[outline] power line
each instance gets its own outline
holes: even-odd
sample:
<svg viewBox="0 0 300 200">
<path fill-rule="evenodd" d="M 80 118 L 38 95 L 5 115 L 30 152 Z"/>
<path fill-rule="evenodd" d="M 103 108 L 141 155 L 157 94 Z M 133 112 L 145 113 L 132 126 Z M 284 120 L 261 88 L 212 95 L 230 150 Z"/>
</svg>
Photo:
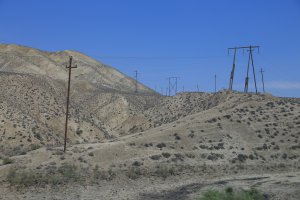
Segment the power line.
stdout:
<svg viewBox="0 0 300 200">
<path fill-rule="evenodd" d="M 165 60 L 184 59 L 204 59 L 219 58 L 223 56 L 111 56 L 109 55 L 105 56 L 93 55 L 100 59 L 135 59 L 152 60 Z"/>
</svg>

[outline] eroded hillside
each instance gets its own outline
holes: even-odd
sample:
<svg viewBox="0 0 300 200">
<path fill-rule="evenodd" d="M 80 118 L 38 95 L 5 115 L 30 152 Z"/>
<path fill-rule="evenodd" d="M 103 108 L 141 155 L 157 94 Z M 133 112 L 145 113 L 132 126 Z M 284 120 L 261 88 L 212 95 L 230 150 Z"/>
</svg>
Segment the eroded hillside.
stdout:
<svg viewBox="0 0 300 200">
<path fill-rule="evenodd" d="M 170 97 L 162 96 L 140 84 L 138 93 L 134 93 L 134 81 L 117 71 L 77 52 L 67 51 L 53 53 L 12 45 L 0 45 L 0 180 L 1 184 L 0 191 L 4 199 L 26 198 L 33 199 L 40 199 L 54 196 L 59 199 L 194 199 L 201 191 L 213 186 L 217 188 L 228 186 L 241 189 L 258 185 L 262 192 L 266 192 L 266 198 L 275 199 L 298 199 L 300 189 L 300 142 L 300 99 L 280 98 L 269 95 L 239 93 L 225 90 L 215 93 L 181 93 Z M 71 54 L 79 68 L 74 71 L 71 89 L 70 118 L 67 153 L 62 150 L 64 130 L 66 91 L 66 75 L 65 62 Z"/>
</svg>

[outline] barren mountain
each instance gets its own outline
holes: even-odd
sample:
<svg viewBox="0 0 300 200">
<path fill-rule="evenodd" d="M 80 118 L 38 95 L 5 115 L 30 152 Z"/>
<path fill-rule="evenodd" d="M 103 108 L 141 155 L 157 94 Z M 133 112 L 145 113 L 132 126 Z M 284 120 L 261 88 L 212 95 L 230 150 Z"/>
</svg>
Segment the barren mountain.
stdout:
<svg viewBox="0 0 300 200">
<path fill-rule="evenodd" d="M 52 53 L 11 45 L 2 45 L 0 56 L 0 157 L 0 183 L 0 199 L 164 199 L 195 199 L 209 188 L 221 189 L 228 186 L 240 191 L 254 186 L 264 194 L 264 199 L 299 199 L 300 183 L 300 99 L 280 98 L 270 95 L 250 94 L 228 91 L 222 91 L 215 93 L 180 93 L 171 97 L 160 96 L 146 87 L 139 84 L 140 92 L 134 93 L 134 81 L 113 69 L 77 52 L 68 51 Z M 67 153 L 63 153 L 62 148 L 65 107 L 66 77 L 67 72 L 64 66 L 69 55 L 73 56 L 78 67 L 74 72 L 74 80 L 72 84 L 70 123 L 70 130 Z"/>
<path fill-rule="evenodd" d="M 22 46 L 12 45 L 0 45 L 0 71 L 30 74 L 34 74 L 39 76 L 44 75 L 58 81 L 66 82 L 68 75 L 66 67 L 69 61 L 69 56 L 73 56 L 73 62 L 79 67 L 71 73 L 74 75 L 72 81 L 75 88 L 86 90 L 99 89 L 97 90 L 108 91 L 115 90 L 125 92 L 130 92 L 134 91 L 134 80 L 111 67 L 103 64 L 85 55 L 78 52 L 69 50 L 57 52 L 48 52 Z M 138 88 L 141 93 L 153 93 L 153 91 L 139 83 Z"/>
<path fill-rule="evenodd" d="M 1 45 L 0 48 L 1 116 L 1 126 L 0 131 L 5 139 L 0 140 L 0 144 L 5 143 L 7 138 L 12 141 L 5 147 L 4 153 L 15 148 L 20 152 L 28 150 L 28 145 L 32 144 L 41 145 L 52 145 L 61 144 L 63 140 L 66 94 L 67 70 L 65 66 L 70 56 L 72 56 L 75 64 L 79 67 L 72 73 L 70 120 L 70 143 L 91 142 L 99 141 L 105 138 L 110 138 L 118 134 L 114 130 L 116 126 L 122 124 L 130 115 L 130 110 L 135 109 L 142 110 L 145 105 L 152 103 L 152 99 L 157 99 L 157 94 L 145 86 L 138 84 L 139 94 L 134 94 L 134 80 L 112 68 L 96 61 L 80 53 L 71 51 L 64 51 L 55 53 L 47 52 L 25 47 L 13 45 Z"/>
</svg>

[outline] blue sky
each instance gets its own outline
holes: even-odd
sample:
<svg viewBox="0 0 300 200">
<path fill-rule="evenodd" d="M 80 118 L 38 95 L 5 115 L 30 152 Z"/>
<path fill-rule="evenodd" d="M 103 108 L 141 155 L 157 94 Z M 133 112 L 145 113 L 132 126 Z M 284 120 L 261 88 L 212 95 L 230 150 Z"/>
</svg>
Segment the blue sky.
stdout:
<svg viewBox="0 0 300 200">
<path fill-rule="evenodd" d="M 50 51 L 54 51 L 67 49 L 80 51 L 104 63 L 112 66 L 130 76 L 134 76 L 134 70 L 139 70 L 139 80 L 150 87 L 159 91 L 167 89 L 167 76 L 179 76 L 178 88 L 193 91 L 197 91 L 197 83 L 200 91 L 214 91 L 214 75 L 217 74 L 217 85 L 218 89 L 228 88 L 229 76 L 231 70 L 233 54 L 227 55 L 227 47 L 250 45 L 261 45 L 260 53 L 254 52 L 254 62 L 256 69 L 259 92 L 261 89 L 261 79 L 258 71 L 262 67 L 265 72 L 266 91 L 278 96 L 289 96 L 300 97 L 300 0 L 136 0 L 0 0 L 0 43 L 13 43 Z M 237 55 L 237 66 L 234 89 L 243 90 L 248 56 L 241 51 Z M 250 90 L 253 91 L 253 79 L 251 73 Z"/>
</svg>

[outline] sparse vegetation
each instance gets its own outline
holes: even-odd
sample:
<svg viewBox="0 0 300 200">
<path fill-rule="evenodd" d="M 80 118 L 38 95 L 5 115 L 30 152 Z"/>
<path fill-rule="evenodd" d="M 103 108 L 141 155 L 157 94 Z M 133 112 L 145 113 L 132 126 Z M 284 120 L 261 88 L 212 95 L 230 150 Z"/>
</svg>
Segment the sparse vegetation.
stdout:
<svg viewBox="0 0 300 200">
<path fill-rule="evenodd" d="M 233 192 L 235 191 L 231 188 L 226 188 L 225 191 L 210 190 L 204 193 L 198 200 L 263 200 L 265 199 L 263 195 L 257 190 L 254 188 L 252 188 L 249 190 L 238 192 Z"/>
<path fill-rule="evenodd" d="M 87 154 L 92 157 L 95 155 L 93 154 L 95 153 L 91 152 Z"/>
<path fill-rule="evenodd" d="M 136 179 L 140 176 L 142 175 L 141 169 L 137 167 L 132 167 L 128 169 L 127 174 L 128 178 L 135 180 Z"/>
<path fill-rule="evenodd" d="M 157 170 L 155 171 L 155 175 L 159 177 L 162 177 L 163 179 L 167 179 L 166 178 L 175 174 L 174 169 L 173 167 L 169 167 L 164 165 L 159 165 L 161 166 L 157 166 Z"/>
<path fill-rule="evenodd" d="M 80 174 L 76 166 L 68 164 L 65 164 L 61 166 L 55 171 L 49 171 L 45 173 L 40 173 L 34 172 L 30 170 L 23 170 L 21 171 L 14 168 L 11 169 L 7 177 L 7 179 L 11 186 L 19 186 L 23 187 L 34 186 L 34 185 L 39 186 L 47 184 L 54 185 L 70 182 L 76 182 L 80 181 Z"/>
<path fill-rule="evenodd" d="M 153 160 L 159 160 L 161 157 L 161 155 L 153 155 L 149 157 Z"/>
<path fill-rule="evenodd" d="M 113 170 L 114 169 L 110 168 L 107 170 L 100 169 L 98 165 L 97 164 L 93 170 L 93 177 L 94 183 L 98 183 L 98 181 L 105 180 L 113 180 L 111 179 L 115 178 L 116 174 Z"/>
<path fill-rule="evenodd" d="M 32 144 L 31 143 L 30 148 L 32 151 L 40 148 L 41 146 L 37 144 Z"/>
<path fill-rule="evenodd" d="M 7 158 L 3 158 L 3 165 L 11 164 L 15 161 L 11 159 L 6 157 Z"/>
<path fill-rule="evenodd" d="M 162 155 L 163 157 L 168 158 L 172 155 L 171 154 L 167 152 L 163 152 Z"/>
<path fill-rule="evenodd" d="M 295 103 L 291 106 L 290 100 L 267 95 L 243 94 L 233 91 L 221 91 L 214 94 L 187 92 L 168 97 L 151 93 L 132 93 L 126 77 L 110 75 L 103 79 L 98 77 L 94 84 L 89 84 L 91 79 L 85 80 L 86 76 L 80 72 L 79 83 L 74 83 L 72 91 L 72 105 L 70 109 L 70 134 L 68 134 L 68 148 L 65 154 L 62 149 L 63 142 L 62 121 L 64 117 L 65 85 L 52 80 L 51 75 L 45 79 L 33 75 L 23 78 L 1 73 L 2 89 L 10 89 L 4 84 L 20 82 L 18 90 L 7 95 L 6 91 L 2 91 L 0 129 L 0 139 L 1 165 L 15 164 L 8 166 L 2 166 L 3 172 L 15 166 L 22 166 L 17 170 L 12 168 L 7 179 L 12 186 L 30 186 L 66 184 L 72 182 L 78 182 L 102 184 L 117 177 L 121 181 L 131 181 L 129 179 L 142 179 L 150 177 L 154 184 L 157 179 L 169 177 L 176 174 L 178 180 L 195 175 L 209 179 L 213 176 L 255 174 L 286 172 L 299 169 L 299 156 L 300 124 L 299 99 L 293 100 Z M 124 78 L 117 88 L 110 88 L 109 77 Z M 82 70 L 88 69 L 91 62 L 74 55 L 75 61 L 84 63 Z M 51 62 L 60 66 L 64 62 L 51 53 Z M 227 189 L 223 194 L 240 195 L 231 189 Z M 99 65 L 94 65 L 92 72 L 98 75 Z M 67 161 L 82 168 L 60 164 Z M 47 52 L 43 52 L 42 60 L 47 57 Z M 52 73 L 56 70 L 48 70 Z M 81 91 L 83 85 L 85 90 Z M 78 91 L 82 92 L 79 96 Z"/>
</svg>

